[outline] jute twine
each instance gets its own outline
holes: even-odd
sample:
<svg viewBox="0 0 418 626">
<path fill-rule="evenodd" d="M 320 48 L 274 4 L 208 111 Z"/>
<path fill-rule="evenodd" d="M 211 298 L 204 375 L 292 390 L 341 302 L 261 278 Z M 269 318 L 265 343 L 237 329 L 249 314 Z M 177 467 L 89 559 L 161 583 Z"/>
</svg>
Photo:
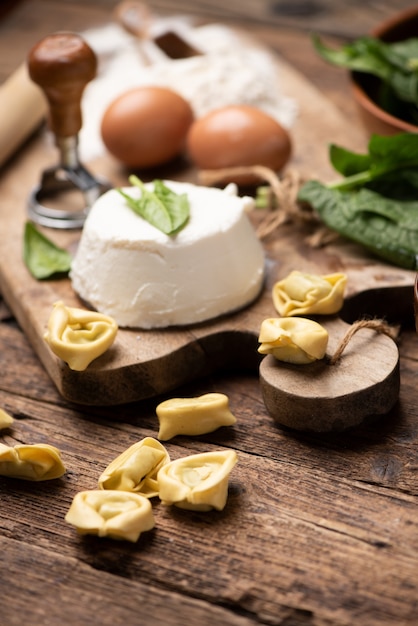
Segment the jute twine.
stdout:
<svg viewBox="0 0 418 626">
<path fill-rule="evenodd" d="M 367 328 L 371 329 L 380 334 L 385 334 L 395 340 L 399 333 L 399 328 L 391 326 L 382 320 L 376 319 L 362 319 L 364 320 L 359 320 L 353 323 L 347 331 L 340 342 L 334 354 L 329 360 L 329 364 L 333 365 L 338 362 L 347 346 L 355 333 L 362 329 Z"/>
<path fill-rule="evenodd" d="M 200 182 L 205 185 L 219 184 L 235 177 L 253 175 L 270 186 L 265 190 L 264 201 L 268 212 L 257 228 L 257 234 L 260 239 L 264 239 L 273 232 L 281 225 L 289 221 L 316 224 L 316 231 L 305 240 L 313 247 L 320 247 L 332 242 L 338 237 L 338 233 L 332 231 L 322 224 L 319 218 L 310 207 L 298 201 L 297 197 L 301 187 L 306 180 L 299 173 L 290 169 L 285 172 L 281 178 L 272 170 L 268 167 L 255 165 L 251 166 L 228 168 L 216 170 L 200 170 L 199 175 Z M 394 339 L 399 335 L 399 328 L 392 327 L 384 321 L 376 319 L 365 319 L 354 322 L 342 339 L 334 354 L 328 361 L 332 365 L 337 363 L 355 333 L 364 328 L 372 329 L 381 334 L 385 334 Z"/>
<path fill-rule="evenodd" d="M 294 222 L 315 224 L 316 228 L 314 234 L 307 238 L 307 242 L 313 247 L 320 247 L 336 239 L 339 235 L 322 224 L 312 208 L 305 204 L 298 202 L 297 196 L 302 185 L 306 180 L 296 170 L 289 169 L 280 177 L 268 167 L 256 165 L 212 170 L 200 170 L 199 175 L 199 180 L 202 184 L 207 186 L 219 184 L 226 180 L 249 175 L 253 176 L 260 180 L 260 185 L 267 182 L 267 187 L 262 187 L 264 194 L 263 199 L 268 212 L 258 226 L 256 231 L 259 239 L 265 239 L 281 225 L 290 221 Z"/>
</svg>

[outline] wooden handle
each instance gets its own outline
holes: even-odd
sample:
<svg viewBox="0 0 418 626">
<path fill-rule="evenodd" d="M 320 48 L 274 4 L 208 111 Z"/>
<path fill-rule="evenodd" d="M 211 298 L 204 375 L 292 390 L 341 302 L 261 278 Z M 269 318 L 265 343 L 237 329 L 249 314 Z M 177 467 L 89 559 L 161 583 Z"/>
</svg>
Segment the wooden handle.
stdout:
<svg viewBox="0 0 418 626">
<path fill-rule="evenodd" d="M 82 93 L 85 87 L 96 75 L 97 60 L 94 52 L 80 36 L 74 33 L 61 32 L 49 35 L 33 47 L 28 56 L 28 68 L 31 79 L 41 87 L 45 94 L 50 108 L 50 123 L 52 131 L 59 137 L 67 137 L 77 135 L 82 125 L 81 101 Z"/>
<path fill-rule="evenodd" d="M 124 27 L 126 31 L 140 38 L 146 38 L 149 34 L 149 28 L 153 18 L 150 11 L 146 5 L 135 0 L 123 0 L 114 8 L 114 19 Z"/>
</svg>

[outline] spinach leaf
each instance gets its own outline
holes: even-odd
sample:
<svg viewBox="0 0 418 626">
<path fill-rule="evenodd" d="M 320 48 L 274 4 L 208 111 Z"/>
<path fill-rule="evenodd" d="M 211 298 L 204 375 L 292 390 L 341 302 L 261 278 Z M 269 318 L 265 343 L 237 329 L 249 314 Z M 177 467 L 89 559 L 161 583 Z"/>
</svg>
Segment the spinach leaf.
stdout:
<svg viewBox="0 0 418 626">
<path fill-rule="evenodd" d="M 344 45 L 338 50 L 330 48 L 324 44 L 318 36 L 313 36 L 313 42 L 315 49 L 322 58 L 332 64 L 355 71 L 363 72 L 372 74 L 384 80 L 388 79 L 390 75 L 390 64 L 382 53 L 382 48 L 379 41 L 371 37 L 362 37 L 349 44 Z"/>
<path fill-rule="evenodd" d="M 346 177 L 341 180 L 325 185 L 315 181 L 309 181 L 299 190 L 298 199 L 311 205 L 326 225 L 342 235 L 363 245 L 381 258 L 407 269 L 418 269 L 418 135 L 405 133 L 388 137 L 375 135 L 370 139 L 367 155 L 357 154 L 334 145 L 330 147 L 330 160 L 336 170 Z"/>
<path fill-rule="evenodd" d="M 389 87 L 400 101 L 418 105 L 418 38 L 411 38 L 402 42 L 388 43 L 372 37 L 362 37 L 349 44 L 344 45 L 338 51 L 325 45 L 318 36 L 313 36 L 313 45 L 320 56 L 329 63 L 355 71 L 370 74 L 379 78 Z"/>
<path fill-rule="evenodd" d="M 186 225 L 190 214 L 190 208 L 188 199 L 186 194 L 177 194 L 170 189 L 160 180 L 155 180 L 153 191 L 147 189 L 141 180 L 135 176 L 130 176 L 129 181 L 132 185 L 139 187 L 142 195 L 138 198 L 134 198 L 119 188 L 118 191 L 126 200 L 129 207 L 144 219 L 158 229 L 168 235 L 173 235 Z"/>
<path fill-rule="evenodd" d="M 24 261 L 31 274 L 38 280 L 48 278 L 56 274 L 66 274 L 70 271 L 72 259 L 71 255 L 64 249 L 57 246 L 37 229 L 33 223 L 28 221 L 25 225 L 24 234 L 24 248 L 23 253 Z"/>
<path fill-rule="evenodd" d="M 328 187 L 316 181 L 308 181 L 299 192 L 299 200 L 307 202 L 315 208 L 324 223 L 330 228 L 349 239 L 361 244 L 382 259 L 401 267 L 414 270 L 418 269 L 417 259 L 418 255 L 418 202 L 398 202 L 383 198 L 379 194 L 367 189 L 361 189 L 355 193 L 340 191 Z"/>
<path fill-rule="evenodd" d="M 368 155 L 357 154 L 334 144 L 331 144 L 330 149 L 330 161 L 336 171 L 347 177 L 356 175 L 369 169 L 371 161 L 370 156 Z"/>
<path fill-rule="evenodd" d="M 330 146 L 330 161 L 334 168 L 347 178 L 332 184 L 333 188 L 346 190 L 358 187 L 395 172 L 411 170 L 411 181 L 416 179 L 416 172 L 418 168 L 418 134 L 402 133 L 388 137 L 373 135 L 369 142 L 367 155 L 359 155 L 334 145 Z"/>
</svg>

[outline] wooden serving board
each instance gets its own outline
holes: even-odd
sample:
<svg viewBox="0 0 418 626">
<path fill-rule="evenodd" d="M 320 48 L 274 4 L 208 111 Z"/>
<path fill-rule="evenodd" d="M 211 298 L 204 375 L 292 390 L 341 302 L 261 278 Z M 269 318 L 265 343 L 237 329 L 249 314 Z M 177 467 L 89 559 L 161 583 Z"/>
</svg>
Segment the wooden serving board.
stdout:
<svg viewBox="0 0 418 626">
<path fill-rule="evenodd" d="M 89 405 L 114 405 L 149 398 L 174 390 L 183 384 L 220 368 L 257 368 L 260 360 L 257 350 L 260 325 L 264 318 L 276 316 L 270 295 L 273 284 L 292 270 L 326 273 L 341 271 L 348 275 L 346 305 L 342 313 L 351 321 L 364 314 L 412 314 L 414 273 L 384 264 L 368 255 L 359 247 L 348 242 L 339 241 L 323 249 L 313 249 L 304 242 L 308 231 L 289 225 L 282 227 L 264 243 L 266 252 L 266 283 L 261 296 L 250 306 L 236 313 L 210 322 L 189 327 L 154 331 L 134 330 L 119 330 L 114 346 L 82 372 L 75 372 L 52 354 L 43 337 L 54 301 L 61 300 L 68 306 L 82 306 L 67 279 L 40 282 L 31 277 L 22 260 L 23 227 L 27 217 L 27 202 L 31 189 L 38 183 L 43 169 L 56 164 L 57 153 L 42 131 L 10 164 L 1 181 L 0 227 L 1 231 L 0 262 L 0 290 L 44 366 L 64 398 L 75 403 Z M 354 149 L 365 150 L 366 139 L 361 128 L 348 127 L 338 110 L 316 90 L 314 86 L 281 59 L 276 60 L 283 92 L 298 102 L 299 114 L 292 131 L 294 151 L 290 167 L 298 169 L 302 174 L 326 181 L 334 176 L 328 162 L 328 143 L 333 142 Z M 126 183 L 127 173 L 110 158 L 104 157 L 88 165 L 93 172 L 106 176 L 114 185 Z M 177 163 L 158 173 L 160 177 L 196 182 L 196 174 L 190 167 Z M 50 230 L 45 233 L 59 245 L 75 252 L 80 232 Z"/>
</svg>

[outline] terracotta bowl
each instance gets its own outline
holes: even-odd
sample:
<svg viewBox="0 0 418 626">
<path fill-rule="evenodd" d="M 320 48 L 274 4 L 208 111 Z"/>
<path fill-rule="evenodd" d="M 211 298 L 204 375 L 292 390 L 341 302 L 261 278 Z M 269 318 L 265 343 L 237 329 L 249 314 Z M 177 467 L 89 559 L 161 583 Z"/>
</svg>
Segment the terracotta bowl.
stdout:
<svg viewBox="0 0 418 626">
<path fill-rule="evenodd" d="M 393 116 L 381 108 L 376 102 L 376 97 L 380 83 L 378 78 L 359 72 L 351 72 L 351 83 L 354 97 L 358 107 L 361 118 L 366 129 L 371 134 L 390 135 L 402 132 L 418 133 L 418 126 Z M 379 25 L 370 32 L 371 36 L 377 37 L 386 42 L 402 41 L 411 37 L 418 37 L 418 5 L 396 14 Z"/>
<path fill-rule="evenodd" d="M 418 332 L 418 274 L 417 274 L 415 279 L 414 290 L 414 307 L 415 327 L 417 334 Z"/>
</svg>

